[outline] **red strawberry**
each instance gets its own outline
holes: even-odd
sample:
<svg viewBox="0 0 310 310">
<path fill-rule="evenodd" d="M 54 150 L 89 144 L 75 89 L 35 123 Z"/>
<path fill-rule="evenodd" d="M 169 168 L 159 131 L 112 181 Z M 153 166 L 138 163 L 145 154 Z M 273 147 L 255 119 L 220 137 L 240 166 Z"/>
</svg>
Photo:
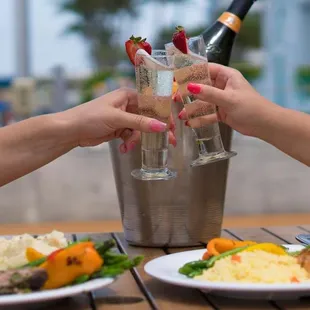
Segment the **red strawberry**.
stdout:
<svg viewBox="0 0 310 310">
<path fill-rule="evenodd" d="M 172 41 L 175 47 L 179 49 L 182 53 L 187 54 L 188 52 L 187 38 L 186 35 L 184 28 L 182 26 L 178 26 L 176 27 L 176 31 L 173 35 Z"/>
<path fill-rule="evenodd" d="M 147 42 L 146 43 L 146 38 L 144 39 L 140 38 L 142 37 L 137 37 L 137 38 L 132 35 L 129 40 L 126 41 L 125 46 L 128 56 L 133 65 L 135 65 L 135 55 L 138 49 L 142 49 L 146 51 L 147 53 L 151 55 L 152 51 L 152 49 L 151 45 Z"/>
</svg>

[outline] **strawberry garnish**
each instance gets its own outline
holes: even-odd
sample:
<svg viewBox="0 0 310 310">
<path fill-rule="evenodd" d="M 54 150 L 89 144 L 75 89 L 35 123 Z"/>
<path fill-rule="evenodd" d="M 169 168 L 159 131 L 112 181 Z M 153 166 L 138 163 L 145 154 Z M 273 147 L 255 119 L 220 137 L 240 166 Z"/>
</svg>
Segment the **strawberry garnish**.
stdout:
<svg viewBox="0 0 310 310">
<path fill-rule="evenodd" d="M 178 26 L 176 27 L 176 31 L 173 35 L 172 41 L 175 47 L 181 51 L 182 53 L 187 54 L 188 52 L 187 38 L 186 35 L 184 28 L 182 26 Z"/>
<path fill-rule="evenodd" d="M 137 38 L 132 35 L 129 40 L 126 41 L 125 45 L 128 56 L 133 65 L 135 65 L 135 55 L 138 49 L 142 49 L 146 51 L 147 53 L 151 55 L 152 51 L 152 49 L 151 45 L 147 42 L 146 43 L 146 38 L 142 39 L 141 37 L 137 37 Z"/>
</svg>

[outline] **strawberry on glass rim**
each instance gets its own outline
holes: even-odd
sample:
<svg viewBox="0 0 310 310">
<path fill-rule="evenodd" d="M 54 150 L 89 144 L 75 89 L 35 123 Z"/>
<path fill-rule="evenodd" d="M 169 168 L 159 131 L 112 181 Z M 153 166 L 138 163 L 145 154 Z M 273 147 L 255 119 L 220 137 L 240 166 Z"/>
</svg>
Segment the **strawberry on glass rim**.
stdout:
<svg viewBox="0 0 310 310">
<path fill-rule="evenodd" d="M 186 33 L 183 26 L 178 26 L 174 28 L 176 30 L 173 34 L 172 41 L 173 45 L 181 52 L 184 54 L 188 54 L 189 50 L 188 46 Z M 174 77 L 173 86 L 173 98 L 176 96 L 178 88 L 178 85 Z"/>
<path fill-rule="evenodd" d="M 142 39 L 142 37 L 135 37 L 132 35 L 129 40 L 126 41 L 125 44 L 126 51 L 129 58 L 132 64 L 135 65 L 135 58 L 136 52 L 140 49 L 142 49 L 145 50 L 150 56 L 152 52 L 152 48 L 151 46 L 146 40 L 146 38 Z"/>
<path fill-rule="evenodd" d="M 184 54 L 188 54 L 189 49 L 188 46 L 186 33 L 183 26 L 178 26 L 174 29 L 176 29 L 176 33 L 175 31 L 172 38 L 172 41 L 175 47 Z"/>
</svg>

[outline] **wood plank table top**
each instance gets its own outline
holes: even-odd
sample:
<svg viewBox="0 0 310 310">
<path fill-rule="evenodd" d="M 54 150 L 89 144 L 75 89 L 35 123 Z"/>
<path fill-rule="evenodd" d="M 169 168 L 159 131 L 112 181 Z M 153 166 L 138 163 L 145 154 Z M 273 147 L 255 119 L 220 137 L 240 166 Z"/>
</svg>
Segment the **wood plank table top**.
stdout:
<svg viewBox="0 0 310 310">
<path fill-rule="evenodd" d="M 293 310 L 310 309 L 310 296 L 301 299 L 285 301 L 281 300 L 258 300 L 234 299 L 207 294 L 197 289 L 186 288 L 167 284 L 152 278 L 144 272 L 144 264 L 157 257 L 183 251 L 202 248 L 204 246 L 192 248 L 151 248 L 135 247 L 128 245 L 123 235 L 121 223 L 117 221 L 103 221 L 101 222 L 67 223 L 45 223 L 29 225 L 1 225 L 0 230 L 0 235 L 11 235 L 25 233 L 31 233 L 35 234 L 48 233 L 55 229 L 68 233 L 68 239 L 79 240 L 87 235 L 96 240 L 114 238 L 118 246 L 118 250 L 131 256 L 144 255 L 145 259 L 141 265 L 134 269 L 126 272 L 110 285 L 104 288 L 88 294 L 83 294 L 70 298 L 62 299 L 42 304 L 33 304 L 13 306 L 0 306 L 0 310 L 36 310 L 40 309 L 53 310 L 64 309 L 73 310 L 136 309 L 201 309 L 224 310 L 253 309 L 257 310 L 270 309 L 284 309 Z M 295 238 L 296 234 L 310 233 L 310 214 L 281 215 L 225 218 L 221 236 L 241 240 L 246 239 L 261 242 L 271 242 L 279 244 L 299 243 Z"/>
</svg>

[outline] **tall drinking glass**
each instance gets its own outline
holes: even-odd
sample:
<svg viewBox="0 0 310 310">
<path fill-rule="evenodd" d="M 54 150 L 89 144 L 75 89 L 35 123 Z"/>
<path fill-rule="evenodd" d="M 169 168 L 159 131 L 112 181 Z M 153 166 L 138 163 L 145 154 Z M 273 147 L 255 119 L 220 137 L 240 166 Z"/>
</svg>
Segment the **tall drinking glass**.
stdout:
<svg viewBox="0 0 310 310">
<path fill-rule="evenodd" d="M 189 40 L 189 48 L 191 49 L 188 54 L 183 54 L 170 43 L 165 45 L 168 54 L 173 56 L 174 76 L 178 86 L 178 90 L 180 94 L 186 111 L 190 119 L 216 113 L 216 106 L 212 104 L 196 99 L 187 89 L 188 83 L 196 83 L 208 85 L 211 85 L 211 81 L 209 73 L 208 64 L 205 45 L 202 37 L 198 37 Z M 236 155 L 237 153 L 233 151 L 229 152 L 225 150 L 222 141 L 218 121 L 216 123 L 197 128 L 192 128 L 197 144 L 199 152 L 198 158 L 191 162 L 191 167 L 199 166 L 219 161 L 228 159 Z"/>
<path fill-rule="evenodd" d="M 138 106 L 139 114 L 156 119 L 167 124 L 167 131 L 160 133 L 141 133 L 141 141 L 142 165 L 141 169 L 133 170 L 131 174 L 135 178 L 141 180 L 167 180 L 176 177 L 176 172 L 170 170 L 167 165 L 168 160 L 169 132 L 168 134 L 171 113 L 172 91 L 174 73 L 173 72 L 172 61 L 164 50 L 154 50 L 151 55 L 147 54 L 144 50 L 141 49 L 136 52 L 135 61 L 136 84 L 138 92 Z"/>
</svg>

